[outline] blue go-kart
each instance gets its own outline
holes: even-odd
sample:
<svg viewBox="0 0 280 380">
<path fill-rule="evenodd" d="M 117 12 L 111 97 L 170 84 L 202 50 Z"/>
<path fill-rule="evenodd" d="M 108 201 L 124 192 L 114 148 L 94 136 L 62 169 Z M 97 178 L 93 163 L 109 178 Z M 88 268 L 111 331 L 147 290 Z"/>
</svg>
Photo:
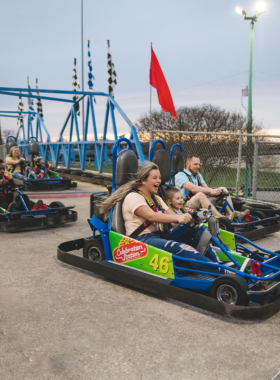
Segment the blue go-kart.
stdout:
<svg viewBox="0 0 280 380">
<path fill-rule="evenodd" d="M 156 295 L 169 298 L 223 315 L 234 318 L 247 319 L 265 319 L 277 312 L 280 308 L 280 254 L 262 248 L 243 237 L 227 231 L 218 230 L 217 219 L 211 216 L 211 210 L 196 210 L 192 213 L 194 226 L 202 227 L 204 238 L 199 250 L 204 254 L 210 241 L 215 247 L 220 263 L 207 263 L 209 270 L 198 270 L 199 261 L 180 257 L 141 242 L 126 236 L 122 214 L 122 201 L 118 202 L 110 212 L 109 222 L 105 222 L 99 212 L 98 203 L 110 195 L 106 192 L 98 192 L 92 198 L 91 217 L 88 221 L 92 231 L 92 236 L 65 242 L 59 245 L 57 251 L 58 260 L 63 262 L 106 277 L 111 280 L 143 290 Z M 126 183 L 137 170 L 138 166 L 138 161 L 130 141 L 125 138 L 120 138 L 115 144 L 113 152 L 113 170 L 112 193 L 117 187 Z M 117 153 L 121 142 L 127 142 L 128 148 Z M 83 250 L 83 257 L 79 256 L 72 251 Z M 221 272 L 210 272 L 213 267 L 220 268 Z M 208 231 L 204 225 L 208 221 Z"/>
<path fill-rule="evenodd" d="M 16 204 L 17 203 L 19 211 L 9 211 L 0 207 L 0 232 L 20 232 L 30 230 L 34 230 L 60 226 L 64 224 L 77 221 L 78 217 L 77 212 L 73 210 L 74 206 L 65 207 L 63 203 L 57 201 L 51 202 L 51 204 L 38 209 L 33 210 L 33 207 L 37 202 L 29 198 L 28 207 L 25 196 L 23 192 L 24 184 L 21 180 L 15 179 L 10 179 L 5 189 L 12 193 Z"/>
<path fill-rule="evenodd" d="M 25 155 L 25 161 L 22 162 L 23 175 L 25 176 L 24 182 L 26 186 L 27 190 L 32 191 L 40 190 L 61 189 L 67 189 L 77 187 L 77 182 L 71 182 L 71 178 L 61 178 L 58 173 L 50 169 L 48 163 L 42 162 L 42 160 L 38 161 L 40 155 L 39 146 L 36 137 L 32 137 L 29 139 L 28 150 L 28 154 Z M 7 150 L 7 154 L 13 146 L 17 146 L 17 139 L 13 136 L 9 136 L 6 142 Z M 10 178 L 13 178 L 13 173 L 9 172 L 8 174 Z"/>
</svg>

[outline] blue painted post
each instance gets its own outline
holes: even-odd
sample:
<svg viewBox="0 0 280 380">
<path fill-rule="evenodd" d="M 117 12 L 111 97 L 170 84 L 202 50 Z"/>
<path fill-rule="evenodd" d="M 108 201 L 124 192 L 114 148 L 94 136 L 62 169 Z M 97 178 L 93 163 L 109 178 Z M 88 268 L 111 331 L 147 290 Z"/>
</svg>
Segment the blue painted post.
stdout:
<svg viewBox="0 0 280 380">
<path fill-rule="evenodd" d="M 106 107 L 105 120 L 103 134 L 103 139 L 101 147 L 100 159 L 99 166 L 99 172 L 102 173 L 103 171 L 103 159 L 104 145 L 106 141 L 107 131 L 108 126 L 109 110 L 110 106 L 109 105 L 109 101 L 108 99 Z"/>
</svg>

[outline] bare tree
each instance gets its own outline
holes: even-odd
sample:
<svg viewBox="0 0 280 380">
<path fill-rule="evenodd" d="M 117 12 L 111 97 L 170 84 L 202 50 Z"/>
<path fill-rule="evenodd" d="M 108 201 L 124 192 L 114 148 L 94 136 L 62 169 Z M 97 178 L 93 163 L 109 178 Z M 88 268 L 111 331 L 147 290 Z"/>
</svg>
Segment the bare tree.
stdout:
<svg viewBox="0 0 280 380">
<path fill-rule="evenodd" d="M 8 136 L 16 136 L 16 131 L 13 129 L 3 129 L 2 132 L 2 138 L 4 145 L 6 142 L 6 140 Z"/>
<path fill-rule="evenodd" d="M 158 130 L 167 130 L 174 133 L 157 133 L 156 137 L 164 140 L 169 149 L 174 143 L 179 142 L 182 146 L 185 155 L 198 155 L 201 159 L 203 173 L 207 173 L 207 182 L 210 184 L 221 169 L 233 165 L 237 162 L 238 150 L 238 136 L 232 135 L 190 134 L 175 133 L 181 131 L 216 132 L 246 133 L 247 122 L 246 117 L 239 112 L 225 110 L 210 104 L 206 104 L 201 106 L 187 107 L 182 107 L 176 110 L 178 118 L 174 121 L 172 117 L 167 113 L 153 111 L 151 116 L 146 114 L 143 115 L 137 120 L 136 125 L 138 132 L 143 133 Z M 261 125 L 253 122 L 253 134 L 262 131 Z M 246 150 L 244 145 L 243 154 Z M 246 138 L 243 143 L 246 144 Z M 253 158 L 253 150 L 251 156 Z"/>
</svg>

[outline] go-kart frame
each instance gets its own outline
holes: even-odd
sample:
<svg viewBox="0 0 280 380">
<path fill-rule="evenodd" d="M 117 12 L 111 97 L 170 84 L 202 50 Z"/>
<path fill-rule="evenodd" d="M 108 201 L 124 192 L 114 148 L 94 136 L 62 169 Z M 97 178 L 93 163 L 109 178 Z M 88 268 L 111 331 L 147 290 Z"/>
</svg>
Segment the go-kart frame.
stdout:
<svg viewBox="0 0 280 380">
<path fill-rule="evenodd" d="M 271 252 L 260 247 L 243 237 L 222 230 L 218 238 L 211 237 L 212 242 L 220 249 L 220 257 L 224 262 L 220 264 L 208 263 L 209 268 L 213 266 L 228 270 L 231 274 L 216 273 L 194 269 L 189 265 L 193 262 L 198 265 L 199 261 L 180 257 L 130 238 L 112 230 L 112 222 L 113 210 L 111 210 L 109 221 L 106 223 L 94 215 L 88 221 L 93 231 L 92 236 L 65 242 L 59 245 L 57 251 L 58 260 L 71 265 L 103 276 L 109 279 L 162 297 L 166 297 L 228 317 L 243 319 L 266 319 L 280 310 L 280 282 L 280 255 L 276 252 Z M 126 141 L 129 150 L 134 150 L 131 142 L 125 138 L 121 138 L 115 144 L 113 152 L 113 169 L 112 192 L 116 189 L 115 181 L 116 171 L 118 171 L 117 156 L 120 143 Z M 237 292 L 241 305 L 237 305 L 226 302 L 232 288 Z M 73 253 L 83 248 L 83 258 Z M 259 270 L 253 274 L 251 270 L 251 262 Z M 217 300 L 218 288 L 222 296 L 223 302 Z M 240 238 L 246 245 L 240 243 Z M 220 291 L 223 286 L 224 293 Z M 203 222 L 198 224 L 203 227 Z M 257 249 L 256 253 L 251 249 Z M 250 300 L 250 306 L 246 306 Z M 233 265 L 227 266 L 228 262 Z"/>
<path fill-rule="evenodd" d="M 11 183 L 9 189 L 10 191 L 14 192 L 16 191 L 21 205 L 24 211 L 11 212 L 2 208 L 1 207 L 0 220 L 0 232 L 19 232 L 49 228 L 53 227 L 57 227 L 63 224 L 77 221 L 78 217 L 78 213 L 73 210 L 74 206 L 65 207 L 61 202 L 56 201 L 47 206 L 47 209 L 29 210 L 26 205 L 22 196 L 24 185 L 22 181 L 14 179 L 10 179 Z M 29 199 L 32 204 L 35 205 L 36 201 Z"/>
<path fill-rule="evenodd" d="M 31 162 L 28 160 L 26 160 L 25 163 L 28 180 L 24 180 L 28 191 L 37 191 L 55 189 L 68 189 L 77 187 L 77 182 L 72 182 L 70 178 L 61 178 L 58 173 L 53 170 L 50 170 L 46 172 L 47 177 L 34 179 L 28 177 L 29 174 L 32 170 L 30 166 Z M 17 138 L 14 136 L 8 136 L 6 140 L 6 145 L 11 140 L 13 144 L 17 145 Z M 29 144 L 39 143 L 36 137 L 29 137 Z M 11 178 L 13 178 L 13 174 L 11 172 L 7 172 L 7 175 Z M 33 160 L 31 156 L 30 161 Z M 27 154 L 26 158 L 29 156 Z"/>
</svg>

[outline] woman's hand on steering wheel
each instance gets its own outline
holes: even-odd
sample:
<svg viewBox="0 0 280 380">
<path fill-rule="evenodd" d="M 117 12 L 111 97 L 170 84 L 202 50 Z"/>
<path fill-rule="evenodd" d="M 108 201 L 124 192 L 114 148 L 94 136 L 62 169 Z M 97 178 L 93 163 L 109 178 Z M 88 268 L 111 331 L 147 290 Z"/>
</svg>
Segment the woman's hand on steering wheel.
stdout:
<svg viewBox="0 0 280 380">
<path fill-rule="evenodd" d="M 176 215 L 178 216 L 178 223 L 181 224 L 187 224 L 192 220 L 192 216 L 190 214 L 186 213 L 184 214 L 180 214 Z"/>
</svg>

